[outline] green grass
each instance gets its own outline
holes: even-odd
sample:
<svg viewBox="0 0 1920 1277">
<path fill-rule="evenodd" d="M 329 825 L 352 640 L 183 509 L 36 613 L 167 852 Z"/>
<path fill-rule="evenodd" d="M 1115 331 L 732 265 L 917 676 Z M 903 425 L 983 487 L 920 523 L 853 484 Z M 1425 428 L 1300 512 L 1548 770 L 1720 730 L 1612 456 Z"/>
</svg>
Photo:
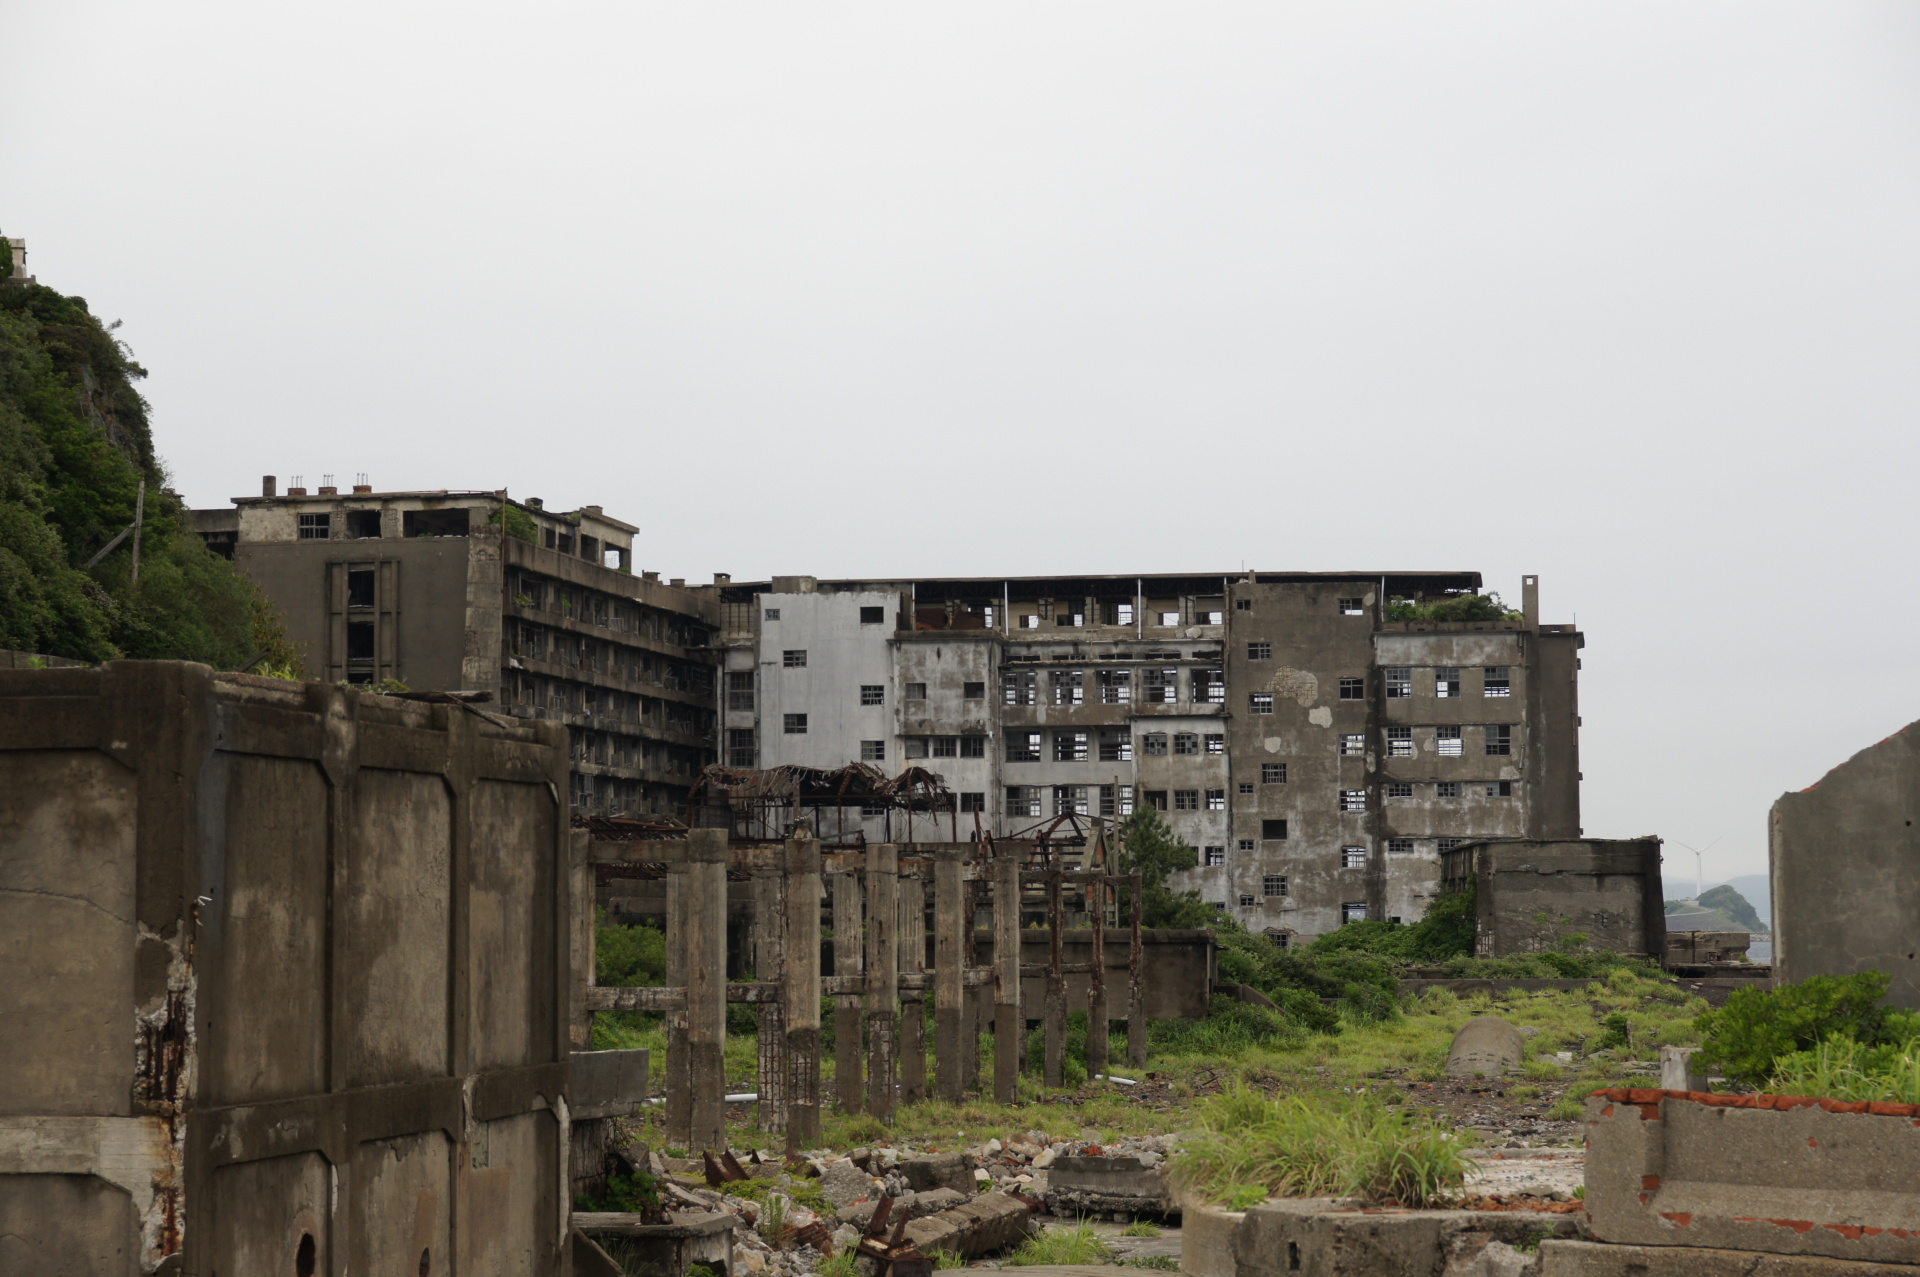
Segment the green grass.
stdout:
<svg viewBox="0 0 1920 1277">
<path fill-rule="evenodd" d="M 1267 1098 L 1241 1089 L 1204 1103 L 1195 1114 L 1204 1135 L 1175 1160 L 1174 1173 L 1183 1185 L 1216 1201 L 1252 1187 L 1269 1196 L 1357 1196 L 1418 1207 L 1436 1203 L 1462 1184 L 1469 1166 L 1464 1140 L 1432 1120 L 1395 1114 L 1371 1096 Z"/>
<path fill-rule="evenodd" d="M 842 1251 L 822 1261 L 816 1271 L 818 1277 L 859 1277 L 859 1272 L 854 1255 L 850 1252 Z"/>
<path fill-rule="evenodd" d="M 1129 1258 L 1121 1261 L 1123 1265 L 1151 1269 L 1171 1271 L 1180 1271 L 1180 1260 L 1168 1255 L 1153 1255 Z"/>
<path fill-rule="evenodd" d="M 1111 1261 L 1113 1252 L 1090 1225 L 1083 1225 L 1049 1227 L 1039 1235 L 1027 1238 L 1003 1263 L 1007 1267 L 1105 1264 Z"/>
<path fill-rule="evenodd" d="M 1920 1104 L 1920 1042 L 1910 1042 L 1902 1046 L 1866 1046 L 1845 1037 L 1822 1042 L 1812 1049 L 1781 1056 L 1767 1089 L 1780 1094 L 1831 1098 L 1848 1102 L 1877 1101 Z"/>
<path fill-rule="evenodd" d="M 1127 1225 L 1121 1232 L 1121 1236 L 1126 1237 L 1150 1238 L 1164 1236 L 1164 1230 L 1159 1226 L 1149 1221 L 1137 1220 Z"/>
<path fill-rule="evenodd" d="M 939 1271 L 966 1267 L 968 1261 L 955 1251 L 944 1249 L 935 1249 L 928 1255 L 933 1261 L 934 1270 Z"/>
</svg>

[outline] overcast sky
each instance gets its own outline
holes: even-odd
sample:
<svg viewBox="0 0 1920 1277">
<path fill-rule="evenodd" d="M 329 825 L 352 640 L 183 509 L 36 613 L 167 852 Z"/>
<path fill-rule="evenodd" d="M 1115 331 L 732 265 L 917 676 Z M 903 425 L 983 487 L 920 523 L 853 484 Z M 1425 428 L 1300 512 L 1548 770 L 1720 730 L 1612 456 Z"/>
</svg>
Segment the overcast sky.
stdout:
<svg viewBox="0 0 1920 1277">
<path fill-rule="evenodd" d="M 262 473 L 398 488 L 502 488 L 564 508 L 592 502 L 640 526 L 640 565 L 681 577 L 1369 569 L 1474 569 L 1516 603 L 1521 572 L 1540 573 L 1545 617 L 1584 629 L 1584 824 L 1596 836 L 1664 835 L 1671 882 L 1709 841 L 1708 878 L 1764 870 L 1768 803 L 1917 717 L 1913 572 L 1920 318 L 1920 7 L 1891 3 L 923 4 L 60 3 L 9 5 L 0 55 L 0 230 L 27 238 L 40 281 L 85 297 L 147 364 L 158 446 L 195 505 L 256 492 Z"/>
</svg>

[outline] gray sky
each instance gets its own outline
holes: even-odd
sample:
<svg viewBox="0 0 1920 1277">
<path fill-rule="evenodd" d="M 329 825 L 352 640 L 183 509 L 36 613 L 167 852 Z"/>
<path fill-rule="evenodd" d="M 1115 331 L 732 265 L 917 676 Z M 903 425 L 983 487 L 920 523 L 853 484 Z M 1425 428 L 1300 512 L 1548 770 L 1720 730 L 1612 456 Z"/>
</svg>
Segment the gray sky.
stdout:
<svg viewBox="0 0 1920 1277">
<path fill-rule="evenodd" d="M 62 2 L 11 6 L 0 61 L 0 229 L 28 238 L 34 272 L 114 320 L 147 366 L 159 447 L 196 505 L 257 491 L 259 475 L 369 474 L 377 487 L 501 487 L 564 507 L 593 502 L 641 526 L 640 560 L 670 576 L 961 574 L 1472 567 L 1515 602 L 1522 571 L 1542 574 L 1545 619 L 1582 625 L 1586 830 L 1708 844 L 1709 877 L 1764 869 L 1767 804 L 1915 717 L 1913 547 L 1920 178 L 1920 8 L 1860 3 L 819 4 Z"/>
</svg>

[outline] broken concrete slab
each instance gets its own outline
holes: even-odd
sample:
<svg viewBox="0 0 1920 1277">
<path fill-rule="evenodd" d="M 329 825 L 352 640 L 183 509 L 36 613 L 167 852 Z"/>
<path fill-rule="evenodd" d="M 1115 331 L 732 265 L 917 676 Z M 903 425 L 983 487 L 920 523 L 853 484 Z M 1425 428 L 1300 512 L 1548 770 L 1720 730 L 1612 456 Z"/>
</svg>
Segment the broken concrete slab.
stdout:
<svg viewBox="0 0 1920 1277">
<path fill-rule="evenodd" d="M 874 1199 L 884 1194 L 884 1189 L 880 1181 L 847 1159 L 838 1159 L 823 1165 L 819 1183 L 822 1193 L 837 1207 L 844 1207 L 864 1199 Z"/>
<path fill-rule="evenodd" d="M 905 1178 L 910 1188 L 917 1192 L 943 1188 L 965 1195 L 971 1195 L 975 1181 L 973 1160 L 965 1153 L 948 1153 L 906 1158 L 899 1161 L 894 1169 Z"/>
<path fill-rule="evenodd" d="M 1165 1213 L 1173 1208 L 1164 1169 L 1132 1156 L 1063 1155 L 1056 1157 L 1047 1172 L 1046 1199 L 1049 1211 L 1058 1215 L 1116 1212 Z"/>
<path fill-rule="evenodd" d="M 1680 1246 L 1648 1246 L 1613 1244 L 1580 1240 L 1552 1239 L 1541 1243 L 1539 1277 L 1911 1277 L 1915 1270 L 1911 1265 L 1875 1263 L 1819 1256 L 1762 1254 L 1748 1251 Z"/>
<path fill-rule="evenodd" d="M 905 1238 L 924 1254 L 937 1250 L 946 1250 L 967 1258 L 1018 1244 L 1027 1234 L 1030 1218 L 1028 1206 L 1012 1196 L 996 1192 L 984 1194 L 951 1209 L 911 1221 L 906 1225 Z"/>
<path fill-rule="evenodd" d="M 1242 1213 L 1188 1204 L 1182 1218 L 1182 1270 L 1194 1277 L 1396 1277 L 1411 1273 L 1485 1277 L 1502 1273 L 1500 1252 L 1484 1257 L 1494 1241 L 1512 1248 L 1529 1246 L 1544 1236 L 1578 1236 L 1582 1223 L 1571 1215 L 1512 1211 L 1401 1210 L 1372 1207 L 1352 1199 L 1275 1199 Z"/>
<path fill-rule="evenodd" d="M 1467 1021 L 1455 1035 L 1445 1066 L 1445 1074 L 1453 1079 L 1478 1076 L 1497 1077 L 1519 1065 L 1524 1054 L 1524 1039 L 1516 1027 L 1502 1017 L 1482 1016 Z"/>
</svg>

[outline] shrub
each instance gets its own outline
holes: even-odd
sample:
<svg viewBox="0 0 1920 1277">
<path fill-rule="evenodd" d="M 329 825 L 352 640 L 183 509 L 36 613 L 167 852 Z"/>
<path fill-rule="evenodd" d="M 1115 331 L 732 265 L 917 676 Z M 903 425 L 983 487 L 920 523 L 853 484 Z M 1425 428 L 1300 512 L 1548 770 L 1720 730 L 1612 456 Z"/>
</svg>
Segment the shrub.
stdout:
<svg viewBox="0 0 1920 1277">
<path fill-rule="evenodd" d="M 1337 1032 L 1337 1017 L 1316 998 L 1303 994 L 1315 1018 L 1311 1024 L 1219 994 L 1212 998 L 1206 1018 L 1195 1020 L 1153 1020 L 1148 1025 L 1149 1048 L 1157 1054 L 1231 1057 L 1251 1048 L 1284 1049 L 1301 1045 L 1310 1032 Z"/>
<path fill-rule="evenodd" d="M 1812 1051 L 1824 1043 L 1844 1039 L 1866 1046 L 1880 1046 L 1916 1036 L 1920 1021 L 1914 1014 L 1891 1012 L 1878 1006 L 1891 980 L 1885 972 L 1867 971 L 1845 976 L 1819 976 L 1766 991 L 1745 988 L 1734 992 L 1723 1007 L 1700 1015 L 1698 1025 L 1701 1038 L 1700 1065 L 1719 1068 L 1729 1079 L 1757 1087 L 1767 1085 L 1784 1057 Z"/>
<path fill-rule="evenodd" d="M 1274 1099 L 1237 1089 L 1203 1105 L 1196 1113 L 1204 1135 L 1176 1160 L 1173 1171 L 1182 1184 L 1217 1200 L 1231 1190 L 1252 1186 L 1268 1196 L 1359 1196 L 1417 1207 L 1432 1204 L 1463 1183 L 1468 1167 L 1463 1141 L 1431 1119 L 1392 1113 L 1373 1095 L 1337 1098 L 1294 1096 Z"/>
<path fill-rule="evenodd" d="M 1869 1047 L 1846 1037 L 1820 1043 L 1810 1050 L 1791 1053 L 1779 1058 L 1768 1089 L 1784 1094 L 1825 1097 L 1852 1102 L 1875 1100 L 1920 1105 L 1920 1041 Z"/>
</svg>

